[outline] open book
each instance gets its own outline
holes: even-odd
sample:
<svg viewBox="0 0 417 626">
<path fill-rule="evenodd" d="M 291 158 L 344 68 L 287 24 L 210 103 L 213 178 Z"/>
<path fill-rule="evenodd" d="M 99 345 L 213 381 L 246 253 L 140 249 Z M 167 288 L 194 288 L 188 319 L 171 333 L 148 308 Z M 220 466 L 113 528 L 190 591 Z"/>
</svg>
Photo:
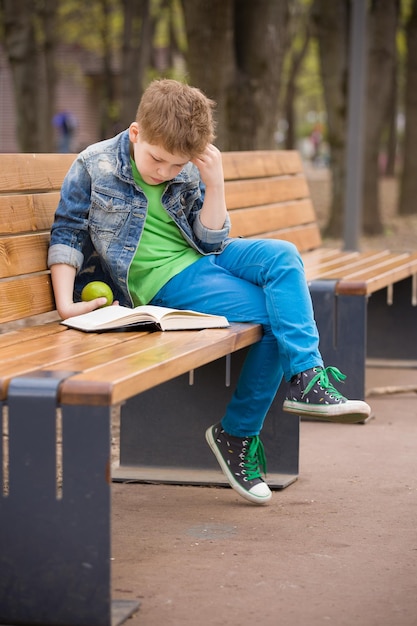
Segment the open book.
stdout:
<svg viewBox="0 0 417 626">
<path fill-rule="evenodd" d="M 128 327 L 149 325 L 161 330 L 182 330 L 226 327 L 230 325 L 226 317 L 206 314 L 189 310 L 181 310 L 149 305 L 135 307 L 134 309 L 121 306 L 109 306 L 63 320 L 61 323 L 70 327 L 87 332 L 93 332 L 105 330 L 128 328 Z"/>
</svg>

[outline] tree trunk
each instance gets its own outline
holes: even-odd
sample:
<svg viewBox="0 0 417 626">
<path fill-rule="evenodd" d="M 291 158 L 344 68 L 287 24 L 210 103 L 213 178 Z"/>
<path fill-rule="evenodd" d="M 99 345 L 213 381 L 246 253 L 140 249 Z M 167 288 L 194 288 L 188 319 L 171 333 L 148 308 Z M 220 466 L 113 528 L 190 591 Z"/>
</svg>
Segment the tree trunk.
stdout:
<svg viewBox="0 0 417 626">
<path fill-rule="evenodd" d="M 288 16 L 287 2 L 277 2 L 273 0 L 259 0 L 255 3 L 244 0 L 183 0 L 188 43 L 187 61 L 191 82 L 200 88 L 218 103 L 218 146 L 224 150 L 248 150 L 274 147 L 274 134 L 276 130 L 278 117 L 278 98 L 281 81 L 281 72 L 285 48 Z"/>
<path fill-rule="evenodd" d="M 55 60 L 56 56 L 57 36 L 57 4 L 56 0 L 43 0 L 39 5 L 39 16 L 41 24 L 42 36 L 42 40 L 40 43 L 40 55 L 41 71 L 44 78 L 40 83 L 44 85 L 44 89 L 39 90 L 40 98 L 38 114 L 39 116 L 40 140 L 39 151 L 48 152 L 54 152 L 54 136 L 52 124 L 52 120 L 55 113 L 55 101 L 57 77 L 56 65 Z"/>
<path fill-rule="evenodd" d="M 284 110 L 285 117 L 287 124 L 287 131 L 285 139 L 285 148 L 291 150 L 295 148 L 296 142 L 296 134 L 295 129 L 296 125 L 295 106 L 297 91 L 296 81 L 301 67 L 307 51 L 310 40 L 310 29 L 307 23 L 304 29 L 302 44 L 299 50 L 292 51 L 289 64 L 288 79 L 285 87 Z"/>
<path fill-rule="evenodd" d="M 379 157 L 381 145 L 382 134 L 388 115 L 394 84 L 396 57 L 396 36 L 399 8 L 398 0 L 373 0 L 369 13 L 369 41 L 367 79 L 365 139 L 364 145 L 363 218 L 363 229 L 365 234 L 370 235 L 383 233 L 383 226 L 379 210 Z"/>
<path fill-rule="evenodd" d="M 273 0 L 259 0 L 255 3 L 244 0 L 235 0 L 234 32 L 235 36 L 235 56 L 233 85 L 229 92 L 227 113 L 229 134 L 229 149 L 245 150 L 274 148 L 279 112 L 278 106 L 283 63 L 288 40 L 287 33 L 289 15 L 287 2 L 277 2 Z"/>
<path fill-rule="evenodd" d="M 5 47 L 10 64 L 15 98 L 17 132 L 17 136 L 20 152 L 35 152 L 39 150 L 40 140 L 40 135 L 38 111 L 39 78 L 38 53 L 35 37 L 32 2 L 28 0 L 2 0 L 0 7 L 4 15 Z"/>
<path fill-rule="evenodd" d="M 217 102 L 216 118 L 217 122 L 217 145 L 224 150 L 228 144 L 228 132 L 226 112 L 226 105 L 227 95 L 232 81 L 234 69 L 233 47 L 234 9 L 234 0 L 182 0 L 187 37 L 187 51 L 186 55 L 187 67 L 191 84 L 202 89 L 206 95 Z"/>
<path fill-rule="evenodd" d="M 323 86 L 325 104 L 327 113 L 328 139 L 330 150 L 330 167 L 332 183 L 332 194 L 329 219 L 324 234 L 331 237 L 340 237 L 343 231 L 346 176 L 347 102 L 349 22 L 349 0 L 335 0 L 331 3 L 327 0 L 314 0 L 312 11 L 313 24 L 318 42 L 320 63 L 320 69 Z"/>
<path fill-rule="evenodd" d="M 143 90 L 145 73 L 150 61 L 151 51 L 152 25 L 150 10 L 150 0 L 123 0 L 123 15 L 124 23 L 122 49 L 122 74 L 121 78 L 122 84 L 121 127 L 126 128 L 135 118 L 136 112 Z"/>
<path fill-rule="evenodd" d="M 406 34 L 407 40 L 407 58 L 406 71 L 405 102 L 405 114 L 406 120 L 404 138 L 404 162 L 401 180 L 399 212 L 400 215 L 411 215 L 417 212 L 416 202 L 417 194 L 417 178 L 415 169 L 415 165 L 417 161 L 417 0 L 413 0 L 412 11 L 407 26 Z"/>
<path fill-rule="evenodd" d="M 112 62 L 111 21 L 110 18 L 111 12 L 111 8 L 109 0 L 100 0 L 99 3 L 102 14 L 99 26 L 99 31 L 102 49 L 102 73 L 101 92 L 99 116 L 99 127 L 100 139 L 105 139 L 113 135 L 116 129 L 115 124 L 117 118 L 117 114 L 115 108 L 115 92 Z"/>
</svg>

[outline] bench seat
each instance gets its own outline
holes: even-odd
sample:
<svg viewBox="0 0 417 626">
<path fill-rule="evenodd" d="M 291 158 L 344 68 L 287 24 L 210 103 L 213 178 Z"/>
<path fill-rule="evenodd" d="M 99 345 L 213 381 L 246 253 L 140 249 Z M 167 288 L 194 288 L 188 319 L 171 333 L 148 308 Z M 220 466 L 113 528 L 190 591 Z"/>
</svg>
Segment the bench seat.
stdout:
<svg viewBox="0 0 417 626">
<path fill-rule="evenodd" d="M 0 347 L 2 358 L 0 365 L 0 399 L 6 400 L 9 381 L 16 376 L 27 376 L 34 372 L 45 372 L 64 371 L 73 372 L 59 387 L 58 403 L 80 405 L 115 406 L 129 398 L 170 379 L 241 349 L 258 341 L 261 335 L 261 327 L 251 324 L 234 324 L 226 328 L 161 333 L 147 332 L 108 332 L 99 334 L 91 333 L 86 335 L 75 330 L 66 330 L 63 325 L 51 323 L 46 326 L 28 328 L 23 332 L 0 335 Z"/>
</svg>

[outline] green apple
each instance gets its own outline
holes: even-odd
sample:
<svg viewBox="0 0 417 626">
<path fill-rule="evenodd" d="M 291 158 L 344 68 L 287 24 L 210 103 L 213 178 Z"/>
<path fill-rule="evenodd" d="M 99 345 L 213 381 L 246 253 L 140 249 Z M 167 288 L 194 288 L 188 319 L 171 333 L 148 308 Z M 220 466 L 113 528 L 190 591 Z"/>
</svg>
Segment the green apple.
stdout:
<svg viewBox="0 0 417 626">
<path fill-rule="evenodd" d="M 86 285 L 83 289 L 81 293 L 81 299 L 84 301 L 90 301 L 100 297 L 105 297 L 107 300 L 106 304 L 102 306 L 108 306 L 112 304 L 114 297 L 111 289 L 106 283 L 99 281 L 92 281 Z"/>
</svg>

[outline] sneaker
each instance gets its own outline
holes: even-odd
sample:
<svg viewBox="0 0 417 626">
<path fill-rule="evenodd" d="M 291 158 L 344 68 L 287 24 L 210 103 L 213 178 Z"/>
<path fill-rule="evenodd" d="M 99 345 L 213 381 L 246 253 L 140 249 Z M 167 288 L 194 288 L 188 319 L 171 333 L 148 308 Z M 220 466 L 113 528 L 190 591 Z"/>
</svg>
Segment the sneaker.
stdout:
<svg viewBox="0 0 417 626">
<path fill-rule="evenodd" d="M 324 420 L 348 423 L 355 423 L 363 421 L 370 416 L 371 410 L 366 402 L 358 400 L 347 400 L 333 385 L 328 378 L 330 373 L 337 382 L 342 381 L 347 377 L 334 367 L 315 367 L 293 376 L 288 386 L 287 394 L 283 406 L 283 410 L 301 416 L 309 416 Z"/>
<path fill-rule="evenodd" d="M 217 459 L 223 472 L 229 483 L 242 497 L 256 504 L 266 504 L 271 500 L 272 494 L 268 486 L 261 477 L 260 466 L 266 474 L 266 462 L 263 445 L 259 436 L 241 438 L 232 436 L 226 433 L 219 423 L 206 430 L 206 439 Z"/>
</svg>

